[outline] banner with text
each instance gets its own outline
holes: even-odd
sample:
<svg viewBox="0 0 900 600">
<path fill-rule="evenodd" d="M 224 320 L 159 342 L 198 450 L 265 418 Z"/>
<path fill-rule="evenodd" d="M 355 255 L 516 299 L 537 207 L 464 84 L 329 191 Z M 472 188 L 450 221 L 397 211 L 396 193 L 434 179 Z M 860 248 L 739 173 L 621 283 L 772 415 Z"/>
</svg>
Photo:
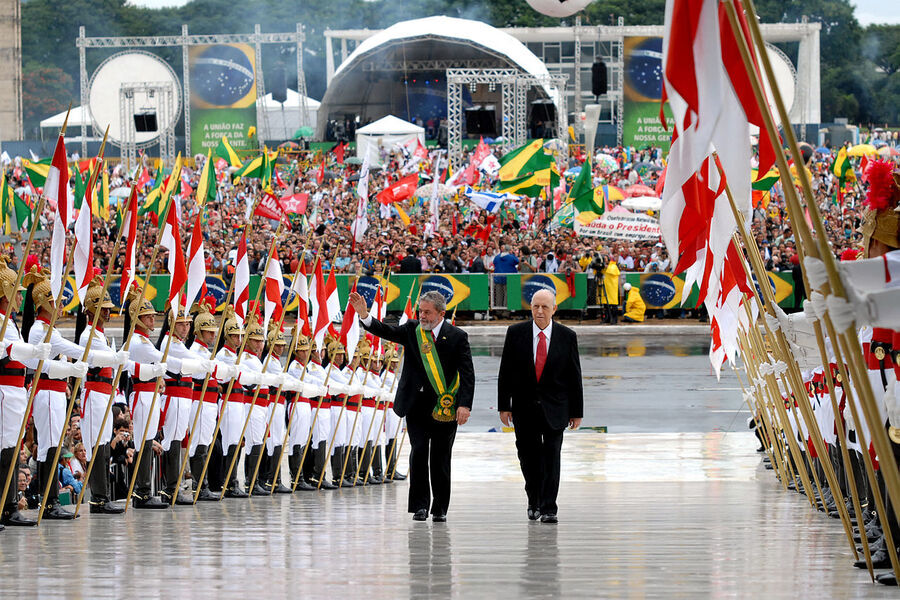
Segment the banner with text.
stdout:
<svg viewBox="0 0 900 600">
<path fill-rule="evenodd" d="M 624 96 L 623 145 L 641 148 L 648 146 L 658 146 L 667 151 L 670 145 L 670 139 L 674 121 L 668 103 L 663 107 L 668 126 L 668 132 L 659 121 L 659 108 L 662 86 L 662 37 L 624 36 Z"/>
<path fill-rule="evenodd" d="M 607 239 L 617 239 L 635 241 L 657 240 L 660 236 L 659 224 L 656 218 L 644 214 L 624 213 L 617 213 L 613 212 L 596 219 L 587 225 L 580 225 L 576 220 L 574 224 L 577 235 Z"/>
<path fill-rule="evenodd" d="M 194 45 L 190 50 L 191 138 L 191 154 L 205 154 L 210 147 L 214 150 L 224 135 L 236 151 L 254 149 L 257 141 L 248 135 L 250 128 L 257 126 L 255 52 L 252 46 L 245 44 Z"/>
</svg>

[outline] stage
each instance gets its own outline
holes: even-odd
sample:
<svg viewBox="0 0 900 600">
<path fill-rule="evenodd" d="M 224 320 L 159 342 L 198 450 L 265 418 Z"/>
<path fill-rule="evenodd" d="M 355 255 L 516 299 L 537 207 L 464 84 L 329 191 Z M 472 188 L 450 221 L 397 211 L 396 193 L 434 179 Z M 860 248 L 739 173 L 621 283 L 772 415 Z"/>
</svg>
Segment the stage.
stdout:
<svg viewBox="0 0 900 600">
<path fill-rule="evenodd" d="M 604 434 L 581 432 L 566 434 L 558 526 L 527 521 L 512 433 L 459 433 L 454 453 L 452 501 L 447 523 L 413 522 L 405 510 L 407 483 L 200 504 L 167 511 L 129 511 L 125 517 L 85 515 L 73 523 L 45 522 L 38 528 L 0 531 L 0 567 L 3 598 L 64 598 L 71 600 L 102 598 L 411 598 L 786 597 L 896 597 L 896 591 L 869 583 L 866 572 L 855 569 L 839 521 L 812 512 L 804 497 L 783 491 L 770 472 L 764 470 L 750 433 L 657 433 Z"/>
</svg>

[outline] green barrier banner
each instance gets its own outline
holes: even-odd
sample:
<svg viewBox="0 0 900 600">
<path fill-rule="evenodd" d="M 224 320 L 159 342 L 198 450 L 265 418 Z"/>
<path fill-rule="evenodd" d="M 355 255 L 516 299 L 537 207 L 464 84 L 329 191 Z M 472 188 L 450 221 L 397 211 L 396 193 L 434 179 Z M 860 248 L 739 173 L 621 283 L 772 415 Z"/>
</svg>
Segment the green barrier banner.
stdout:
<svg viewBox="0 0 900 600">
<path fill-rule="evenodd" d="M 447 298 L 447 312 L 482 312 L 490 309 L 491 277 L 500 278 L 489 274 L 397 274 L 387 278 L 368 276 L 362 276 L 357 283 L 357 289 L 371 305 L 379 285 L 386 296 L 388 311 L 400 313 L 404 308 L 409 297 L 413 303 L 421 292 L 438 291 Z M 545 289 L 555 292 L 559 310 L 581 310 L 598 304 L 595 298 L 589 298 L 589 293 L 597 293 L 594 284 L 589 284 L 586 273 L 575 273 L 567 278 L 565 274 L 536 273 L 532 274 L 504 274 L 505 284 L 497 283 L 496 297 L 505 298 L 505 309 L 511 312 L 530 311 L 530 301 L 536 291 Z M 674 276 L 669 273 L 637 273 L 627 272 L 623 280 L 638 289 L 648 309 L 671 309 L 679 307 L 684 283 L 684 275 Z M 779 306 L 792 309 L 796 304 L 792 273 L 768 273 L 769 282 Z M 145 295 L 160 312 L 166 309 L 170 279 L 168 275 L 152 275 Z M 218 275 L 208 275 L 206 279 L 208 293 L 216 298 L 221 311 L 227 294 L 229 282 Z M 63 304 L 66 311 L 74 312 L 79 306 L 74 279 L 70 277 L 66 281 Z M 345 307 L 354 275 L 338 274 L 336 280 L 341 307 Z M 298 304 L 296 297 L 287 297 L 293 279 L 285 275 L 282 301 L 289 312 L 297 310 Z M 119 276 L 114 276 L 109 289 L 113 302 L 118 306 L 122 305 Z M 250 298 L 255 297 L 263 277 L 253 275 L 250 282 Z M 684 306 L 692 308 L 696 305 L 699 290 L 694 286 Z M 142 286 L 144 279 L 138 276 L 137 284 Z"/>
</svg>

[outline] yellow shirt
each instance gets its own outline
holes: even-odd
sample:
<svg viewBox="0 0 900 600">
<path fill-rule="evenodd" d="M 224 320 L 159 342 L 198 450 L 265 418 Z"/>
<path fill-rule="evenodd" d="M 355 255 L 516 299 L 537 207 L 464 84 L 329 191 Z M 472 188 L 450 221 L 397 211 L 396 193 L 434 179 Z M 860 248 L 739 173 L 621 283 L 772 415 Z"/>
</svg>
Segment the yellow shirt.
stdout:
<svg viewBox="0 0 900 600">
<path fill-rule="evenodd" d="M 646 308 L 646 306 L 637 288 L 633 287 L 628 291 L 627 296 L 625 310 L 625 316 L 637 322 L 643 322 Z"/>
<path fill-rule="evenodd" d="M 619 276 L 620 272 L 616 263 L 610 261 L 605 269 L 603 273 L 603 284 L 605 291 L 605 296 L 601 290 L 600 304 L 606 304 L 619 305 Z"/>
</svg>

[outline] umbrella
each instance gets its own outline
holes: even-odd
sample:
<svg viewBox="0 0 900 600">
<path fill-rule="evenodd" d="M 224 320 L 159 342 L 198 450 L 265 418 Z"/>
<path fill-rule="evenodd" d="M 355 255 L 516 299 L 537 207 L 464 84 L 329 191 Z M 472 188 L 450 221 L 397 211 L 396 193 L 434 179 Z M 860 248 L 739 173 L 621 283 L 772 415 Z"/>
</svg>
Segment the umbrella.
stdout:
<svg viewBox="0 0 900 600">
<path fill-rule="evenodd" d="M 582 169 L 581 165 L 575 167 L 571 167 L 562 174 L 566 177 L 574 177 L 579 175 Z"/>
<path fill-rule="evenodd" d="M 639 175 L 643 176 L 649 173 L 650 169 L 653 165 L 648 162 L 639 162 L 634 165 L 633 170 L 635 170 Z"/>
<path fill-rule="evenodd" d="M 605 189 L 608 196 L 608 200 L 613 201 L 620 201 L 625 199 L 625 195 L 621 188 L 614 186 L 604 186 Z"/>
<path fill-rule="evenodd" d="M 876 153 L 876 149 L 873 145 L 869 144 L 860 144 L 849 148 L 848 155 L 856 157 L 860 157 L 866 155 L 871 155 Z"/>
<path fill-rule="evenodd" d="M 485 144 L 493 144 L 495 141 L 495 139 L 490 137 L 487 137 L 483 139 L 483 140 Z"/>
<path fill-rule="evenodd" d="M 303 137 L 312 137 L 314 134 L 314 130 L 308 126 L 304 126 L 297 129 L 294 133 L 293 138 L 295 139 Z"/>
<path fill-rule="evenodd" d="M 832 151 L 828 148 L 823 146 L 819 146 L 821 147 L 816 148 L 816 152 L 822 154 L 830 154 L 831 152 Z"/>
<path fill-rule="evenodd" d="M 344 162 L 347 164 L 357 165 L 361 165 L 363 161 L 360 157 L 354 157 L 356 156 L 352 157 L 346 158 Z"/>
<path fill-rule="evenodd" d="M 434 183 L 428 183 L 417 188 L 414 195 L 417 197 L 431 197 Z M 438 187 L 437 194 L 441 197 L 445 197 L 454 195 L 457 189 L 453 186 L 449 186 L 445 184 L 437 183 Z"/>
<path fill-rule="evenodd" d="M 625 188 L 624 193 L 625 197 L 631 198 L 644 196 L 647 197 L 656 197 L 657 195 L 654 189 L 642 184 L 636 184 Z"/>
<path fill-rule="evenodd" d="M 882 146 L 886 145 L 886 142 L 883 140 L 877 139 L 872 141 L 872 145 L 876 147 L 876 148 Z"/>
<path fill-rule="evenodd" d="M 661 199 L 651 196 L 640 196 L 625 199 L 620 206 L 637 211 L 659 211 L 661 206 Z"/>
<path fill-rule="evenodd" d="M 286 141 L 278 146 L 279 149 L 286 148 L 293 149 L 297 149 L 300 147 L 298 143 L 291 141 Z"/>
<path fill-rule="evenodd" d="M 878 154 L 883 157 L 888 157 L 900 155 L 900 152 L 894 148 L 884 145 L 877 150 Z"/>
<path fill-rule="evenodd" d="M 116 198 L 121 197 L 128 197 L 130 194 L 130 187 L 124 186 L 111 190 L 109 194 L 111 198 L 116 197 Z"/>
<path fill-rule="evenodd" d="M 607 154 L 601 153 L 595 156 L 595 164 L 602 169 L 608 172 L 613 172 L 619 170 L 619 165 L 615 158 Z"/>
</svg>

